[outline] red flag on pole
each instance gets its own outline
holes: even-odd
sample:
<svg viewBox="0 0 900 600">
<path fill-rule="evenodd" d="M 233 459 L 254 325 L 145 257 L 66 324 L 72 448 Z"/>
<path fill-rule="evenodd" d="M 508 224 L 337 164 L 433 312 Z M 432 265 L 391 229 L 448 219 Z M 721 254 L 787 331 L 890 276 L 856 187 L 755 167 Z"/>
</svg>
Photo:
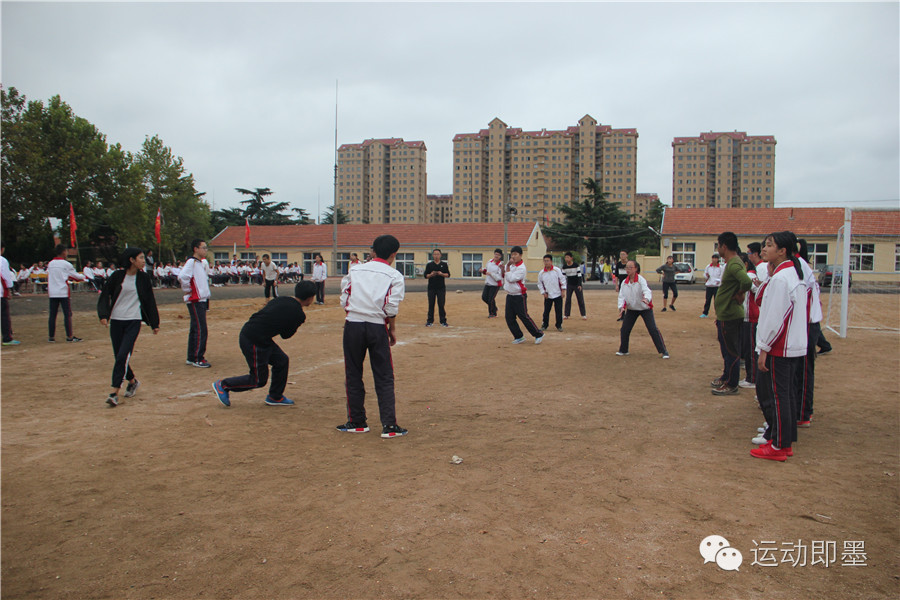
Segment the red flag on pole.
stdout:
<svg viewBox="0 0 900 600">
<path fill-rule="evenodd" d="M 77 225 L 73 206 L 70 201 L 70 241 L 72 247 L 77 247 L 77 242 L 76 237 Z"/>
<path fill-rule="evenodd" d="M 245 248 L 251 248 L 250 231 L 249 220 L 245 218 Z"/>
<path fill-rule="evenodd" d="M 159 207 L 155 222 L 155 227 L 154 231 L 156 240 L 158 244 L 161 244 L 161 222 L 162 218 L 161 211 L 161 207 Z"/>
</svg>

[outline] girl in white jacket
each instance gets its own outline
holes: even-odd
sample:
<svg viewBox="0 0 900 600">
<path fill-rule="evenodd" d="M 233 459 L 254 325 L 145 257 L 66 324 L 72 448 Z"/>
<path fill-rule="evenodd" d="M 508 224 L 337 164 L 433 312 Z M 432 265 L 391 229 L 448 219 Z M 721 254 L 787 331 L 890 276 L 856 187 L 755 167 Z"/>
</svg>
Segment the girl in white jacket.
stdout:
<svg viewBox="0 0 900 600">
<path fill-rule="evenodd" d="M 626 264 L 626 271 L 627 275 L 620 285 L 618 299 L 619 316 L 622 321 L 620 333 L 620 347 L 616 354 L 618 356 L 625 356 L 629 354 L 629 340 L 631 331 L 638 317 L 643 319 L 657 350 L 663 359 L 668 359 L 669 355 L 660 332 L 655 322 L 652 307 L 652 293 L 645 279 L 640 274 L 640 264 L 630 259 Z"/>
</svg>

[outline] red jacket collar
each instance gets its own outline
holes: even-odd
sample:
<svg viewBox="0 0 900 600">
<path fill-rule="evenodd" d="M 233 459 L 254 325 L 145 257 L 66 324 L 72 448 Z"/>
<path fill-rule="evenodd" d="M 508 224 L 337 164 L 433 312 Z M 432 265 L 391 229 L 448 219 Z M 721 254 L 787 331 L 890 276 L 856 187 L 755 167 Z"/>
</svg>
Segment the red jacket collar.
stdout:
<svg viewBox="0 0 900 600">
<path fill-rule="evenodd" d="M 377 257 L 372 259 L 372 262 L 378 262 L 389 265 L 390 267 L 390 263 L 389 263 L 385 260 Z"/>
</svg>

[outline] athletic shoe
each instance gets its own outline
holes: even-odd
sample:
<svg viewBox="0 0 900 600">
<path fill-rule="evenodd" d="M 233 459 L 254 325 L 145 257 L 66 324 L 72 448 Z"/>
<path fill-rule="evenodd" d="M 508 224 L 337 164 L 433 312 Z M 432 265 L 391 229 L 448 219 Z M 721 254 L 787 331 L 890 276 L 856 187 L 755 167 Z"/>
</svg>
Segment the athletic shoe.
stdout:
<svg viewBox="0 0 900 600">
<path fill-rule="evenodd" d="M 710 383 L 711 387 L 715 388 L 720 387 L 726 382 L 720 378 L 719 378 L 712 380 Z"/>
<path fill-rule="evenodd" d="M 123 397 L 129 398 L 133 397 L 138 389 L 140 385 L 140 381 L 135 379 L 134 383 L 129 382 L 126 386 L 126 390 Z"/>
<path fill-rule="evenodd" d="M 293 406 L 295 402 L 285 397 L 276 400 L 271 397 L 268 394 L 265 400 L 265 404 L 272 406 Z"/>
<path fill-rule="evenodd" d="M 667 351 L 662 354 L 662 359 L 669 359 L 670 357 L 670 356 Z"/>
<path fill-rule="evenodd" d="M 755 388 L 755 383 L 747 381 L 748 380 L 741 380 L 738 384 L 739 387 L 744 388 Z"/>
<path fill-rule="evenodd" d="M 449 327 L 448 323 L 444 322 L 440 324 L 442 325 L 441 326 L 446 328 Z"/>
<path fill-rule="evenodd" d="M 563 333 L 563 328 L 561 327 L 556 327 L 557 331 L 561 333 L 562 331 Z"/>
<path fill-rule="evenodd" d="M 114 407 L 118 406 L 119 402 L 117 395 L 113 394 L 109 394 L 109 395 L 106 400 L 106 402 L 110 407 Z"/>
<path fill-rule="evenodd" d="M 765 438 L 763 433 L 760 433 L 759 435 L 753 438 L 752 437 L 751 443 L 758 445 L 762 445 L 770 442 Z"/>
<path fill-rule="evenodd" d="M 426 323 L 426 327 L 433 327 L 433 323 Z"/>
<path fill-rule="evenodd" d="M 770 444 L 766 444 L 750 450 L 751 456 L 764 459 L 779 461 L 781 462 L 785 461 L 788 456 L 787 452 L 783 450 L 775 450 Z"/>
<path fill-rule="evenodd" d="M 549 325 L 545 324 L 543 324 L 540 326 L 540 330 L 543 331 L 544 331 L 549 328 Z"/>
<path fill-rule="evenodd" d="M 733 395 L 738 393 L 739 389 L 737 386 L 733 387 L 723 384 L 722 386 L 712 389 L 711 392 L 714 395 Z"/>
<path fill-rule="evenodd" d="M 802 421 L 802 420 L 797 422 L 797 427 L 802 428 L 809 428 L 811 425 L 811 421 L 809 420 Z"/>
<path fill-rule="evenodd" d="M 79 338 L 74 336 L 72 337 L 67 337 L 66 340 L 67 342 L 74 343 L 83 341 L 82 338 Z"/>
<path fill-rule="evenodd" d="M 542 343 L 544 337 L 545 336 L 541 335 L 537 337 L 536 336 L 534 344 L 535 343 L 536 345 Z"/>
<path fill-rule="evenodd" d="M 792 457 L 794 453 L 793 452 L 792 448 L 787 448 L 780 450 L 785 453 L 787 457 Z M 771 440 L 767 440 L 763 445 L 766 445 L 770 447 L 772 443 Z"/>
<path fill-rule="evenodd" d="M 616 351 L 616 356 L 626 356 L 630 354 L 627 352 Z"/>
<path fill-rule="evenodd" d="M 826 349 L 828 350 L 821 350 L 817 352 L 817 356 L 819 356 L 826 355 L 831 353 L 833 349 L 831 348 Z"/>
<path fill-rule="evenodd" d="M 188 359 L 185 363 L 188 366 L 192 366 L 194 365 L 194 361 L 192 361 Z"/>
<path fill-rule="evenodd" d="M 187 364 L 190 364 L 195 367 L 200 368 L 210 368 L 211 364 L 209 363 L 204 359 L 196 362 L 190 362 Z"/>
<path fill-rule="evenodd" d="M 708 315 L 706 314 L 701 314 L 699 318 L 708 318 Z"/>
<path fill-rule="evenodd" d="M 675 309 L 674 305 L 672 305 L 669 307 L 671 311 L 676 311 L 676 307 Z"/>
<path fill-rule="evenodd" d="M 369 428 L 365 422 L 360 423 L 356 423 L 348 421 L 347 423 L 336 426 L 337 430 L 342 432 L 349 433 L 364 433 L 369 431 Z"/>
<path fill-rule="evenodd" d="M 566 319 L 569 319 L 569 316 L 565 316 L 562 318 Z"/>
<path fill-rule="evenodd" d="M 515 339 L 514 339 L 512 343 L 515 344 L 520 344 L 525 342 L 527 340 L 526 339 L 523 335 L 522 337 Z"/>
<path fill-rule="evenodd" d="M 665 308 L 661 309 L 661 312 L 665 312 L 668 310 L 664 307 Z"/>
<path fill-rule="evenodd" d="M 51 337 L 49 337 L 48 340 L 49 343 L 53 343 L 55 342 L 55 338 Z"/>
<path fill-rule="evenodd" d="M 3 347 L 4 346 L 13 346 L 21 344 L 21 342 L 13 339 L 13 340 L 2 342 Z"/>
<path fill-rule="evenodd" d="M 230 395 L 228 391 L 224 389 L 222 385 L 222 381 L 220 380 L 213 383 L 213 388 L 216 395 L 219 401 L 226 407 L 230 407 Z"/>
<path fill-rule="evenodd" d="M 760 433 L 766 433 L 764 432 L 768 429 L 768 425 L 766 424 L 765 423 L 763 427 L 758 427 L 757 430 Z"/>
<path fill-rule="evenodd" d="M 396 425 L 384 426 L 381 435 L 382 438 L 390 438 L 402 436 L 406 435 L 409 431 Z"/>
<path fill-rule="evenodd" d="M 587 316 L 582 316 L 582 320 L 587 320 Z"/>
</svg>

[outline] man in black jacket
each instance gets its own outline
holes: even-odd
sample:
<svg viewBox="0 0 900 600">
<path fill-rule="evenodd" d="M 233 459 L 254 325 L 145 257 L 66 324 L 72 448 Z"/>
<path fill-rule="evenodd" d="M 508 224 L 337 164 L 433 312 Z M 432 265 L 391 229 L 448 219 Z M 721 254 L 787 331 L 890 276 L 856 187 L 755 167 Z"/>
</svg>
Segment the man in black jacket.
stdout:
<svg viewBox="0 0 900 600">
<path fill-rule="evenodd" d="M 426 326 L 429 327 L 433 326 L 435 300 L 437 300 L 440 323 L 443 327 L 448 327 L 445 309 L 446 288 L 445 279 L 450 277 L 449 267 L 446 262 L 442 260 L 442 253 L 440 249 L 433 250 L 433 261 L 429 262 L 424 271 L 424 276 L 428 281 L 428 312 Z"/>
<path fill-rule="evenodd" d="M 305 321 L 304 307 L 309 306 L 316 298 L 317 286 L 312 281 L 302 281 L 296 284 L 293 297 L 278 297 L 273 299 L 261 310 L 252 315 L 240 332 L 239 343 L 250 370 L 248 375 L 226 378 L 213 383 L 214 392 L 221 403 L 227 407 L 231 406 L 229 393 L 246 391 L 265 386 L 269 375 L 269 365 L 272 365 L 272 379 L 265 402 L 269 406 L 291 406 L 295 403 L 283 395 L 286 386 L 289 367 L 289 358 L 273 340 L 276 335 L 289 339 Z"/>
</svg>

